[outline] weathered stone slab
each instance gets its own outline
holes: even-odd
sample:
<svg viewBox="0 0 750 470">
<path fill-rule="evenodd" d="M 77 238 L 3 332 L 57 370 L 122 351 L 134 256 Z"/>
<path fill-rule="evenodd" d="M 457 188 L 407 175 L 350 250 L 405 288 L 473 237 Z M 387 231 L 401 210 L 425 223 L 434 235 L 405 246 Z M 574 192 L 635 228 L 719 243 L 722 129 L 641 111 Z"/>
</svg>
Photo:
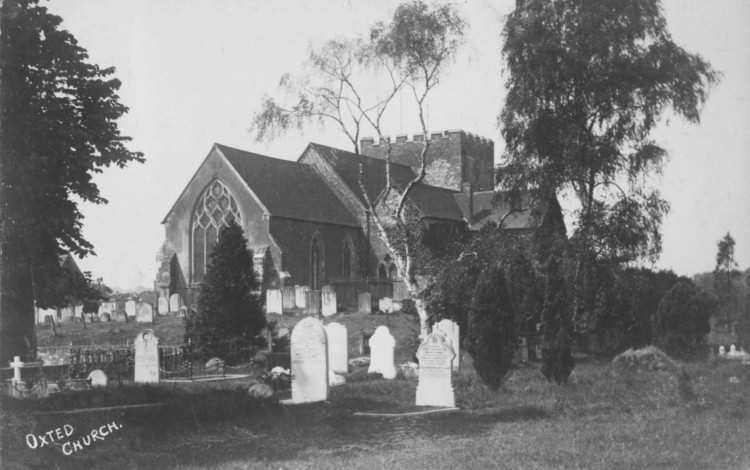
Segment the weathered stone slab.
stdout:
<svg viewBox="0 0 750 470">
<path fill-rule="evenodd" d="M 435 330 L 444 334 L 448 343 L 454 351 L 455 355 L 452 364 L 453 371 L 459 370 L 460 354 L 460 346 L 459 325 L 455 322 L 449 319 L 441 319 L 435 326 Z"/>
<path fill-rule="evenodd" d="M 281 290 L 273 289 L 266 289 L 266 313 L 282 314 L 283 310 L 282 294 Z"/>
<path fill-rule="evenodd" d="M 302 309 L 306 308 L 306 293 L 310 290 L 309 286 L 301 285 L 295 285 L 295 306 Z"/>
<path fill-rule="evenodd" d="M 452 369 L 451 363 L 456 354 L 446 339 L 445 335 L 437 330 L 426 337 L 425 341 L 420 346 L 416 354 L 419 362 L 418 376 L 419 380 L 416 392 L 416 406 L 432 406 L 455 407 L 455 397 L 451 381 Z"/>
<path fill-rule="evenodd" d="M 358 313 L 365 313 L 369 314 L 372 313 L 372 296 L 370 292 L 361 292 L 358 296 Z"/>
<path fill-rule="evenodd" d="M 305 303 L 305 313 L 308 315 L 319 316 L 321 313 L 321 290 L 306 290 L 305 295 L 306 298 Z"/>
<path fill-rule="evenodd" d="M 169 298 L 169 313 L 178 313 L 183 305 L 181 297 L 179 293 L 173 293 Z"/>
<path fill-rule="evenodd" d="M 126 314 L 128 317 L 132 317 L 136 316 L 136 301 L 134 300 L 128 300 L 125 304 L 125 310 Z"/>
<path fill-rule="evenodd" d="M 334 286 L 328 285 L 322 287 L 322 315 L 326 317 L 332 316 L 337 313 L 337 301 L 336 292 Z"/>
<path fill-rule="evenodd" d="M 290 341 L 292 384 L 292 403 L 300 403 L 323 401 L 327 399 L 328 389 L 328 365 L 326 332 L 320 320 L 312 316 L 306 317 L 296 324 L 292 332 Z"/>
<path fill-rule="evenodd" d="M 160 379 L 158 345 L 159 341 L 151 329 L 140 332 L 134 341 L 135 351 L 135 370 L 134 381 L 137 383 L 158 383 Z"/>
<path fill-rule="evenodd" d="M 136 313 L 135 318 L 136 322 L 147 323 L 153 323 L 153 309 L 150 303 L 144 302 L 138 302 L 135 309 Z"/>
<path fill-rule="evenodd" d="M 380 373 L 385 379 L 392 379 L 396 377 L 396 370 L 394 360 L 395 339 L 390 333 L 387 326 L 382 325 L 377 327 L 375 331 L 369 340 L 370 352 L 370 365 L 368 369 L 368 373 Z"/>
<path fill-rule="evenodd" d="M 160 315 L 165 315 L 169 313 L 169 301 L 166 297 L 160 296 L 158 299 L 157 310 Z"/>
<path fill-rule="evenodd" d="M 282 290 L 282 306 L 283 310 L 290 310 L 296 308 L 296 301 L 295 286 L 284 286 Z"/>
<path fill-rule="evenodd" d="M 348 373 L 348 341 L 347 328 L 343 325 L 337 322 L 332 322 L 325 326 L 328 344 L 328 355 L 329 369 L 334 372 L 339 373 Z"/>
</svg>

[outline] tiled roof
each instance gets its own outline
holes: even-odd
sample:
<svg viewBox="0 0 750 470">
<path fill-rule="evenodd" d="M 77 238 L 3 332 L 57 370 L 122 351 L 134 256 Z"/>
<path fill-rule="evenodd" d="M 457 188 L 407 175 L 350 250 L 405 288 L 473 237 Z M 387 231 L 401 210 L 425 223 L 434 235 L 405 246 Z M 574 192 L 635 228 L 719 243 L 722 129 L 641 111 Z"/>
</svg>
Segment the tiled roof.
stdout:
<svg viewBox="0 0 750 470">
<path fill-rule="evenodd" d="M 385 187 L 386 183 L 386 165 L 383 159 L 369 157 L 311 142 L 310 146 L 322 157 L 326 160 L 364 205 L 365 200 L 359 184 L 359 161 L 364 163 L 364 172 L 363 185 L 372 202 L 378 197 Z M 462 221 L 463 216 L 453 196 L 453 191 L 424 184 L 418 184 L 410 191 L 410 199 L 422 213 L 424 217 Z M 392 182 L 398 189 L 403 189 L 416 175 L 412 168 L 406 165 L 392 162 L 391 167 Z"/>
<path fill-rule="evenodd" d="M 313 169 L 306 165 L 291 161 L 268 157 L 218 144 L 214 145 L 223 154 L 267 209 L 272 216 L 358 227 L 358 223 Z"/>
<path fill-rule="evenodd" d="M 544 207 L 533 201 L 529 193 L 522 193 L 516 197 L 511 197 L 511 193 L 499 191 L 485 191 L 473 193 L 473 217 L 470 225 L 475 229 L 491 222 L 498 223 L 509 213 L 513 210 L 518 210 L 505 218 L 502 228 L 509 229 L 529 229 L 536 228 L 541 224 L 542 218 L 540 214 L 544 211 Z M 464 213 L 468 213 L 468 196 L 463 193 L 455 193 L 454 197 Z"/>
</svg>

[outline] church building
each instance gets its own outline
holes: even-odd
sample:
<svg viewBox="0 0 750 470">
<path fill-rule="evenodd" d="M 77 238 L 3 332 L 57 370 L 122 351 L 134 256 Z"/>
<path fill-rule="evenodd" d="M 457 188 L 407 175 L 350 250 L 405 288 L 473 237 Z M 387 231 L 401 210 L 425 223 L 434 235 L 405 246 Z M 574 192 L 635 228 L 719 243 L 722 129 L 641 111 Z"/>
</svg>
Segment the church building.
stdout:
<svg viewBox="0 0 750 470">
<path fill-rule="evenodd" d="M 308 285 L 312 290 L 327 285 L 344 287 L 377 281 L 397 282 L 395 266 L 379 238 L 367 209 L 364 190 L 373 202 L 385 188 L 385 146 L 370 139 L 361 139 L 361 155 L 311 142 L 296 162 L 269 157 L 215 143 L 164 219 L 165 241 L 160 254 L 156 285 L 160 298 L 179 293 L 187 306 L 194 304 L 221 227 L 234 220 L 243 228 L 263 289 L 277 289 L 287 285 Z M 427 161 L 427 177 L 410 192 L 409 201 L 425 225 L 447 241 L 467 228 L 476 228 L 508 211 L 508 204 L 499 203 L 494 188 L 494 142 L 459 130 L 431 134 Z M 399 136 L 392 141 L 392 180 L 395 190 L 400 191 L 416 176 L 424 135 L 411 138 Z M 505 228 L 531 230 L 541 222 L 527 211 L 514 214 L 505 221 Z M 359 182 L 360 165 L 364 167 L 363 184 Z"/>
</svg>

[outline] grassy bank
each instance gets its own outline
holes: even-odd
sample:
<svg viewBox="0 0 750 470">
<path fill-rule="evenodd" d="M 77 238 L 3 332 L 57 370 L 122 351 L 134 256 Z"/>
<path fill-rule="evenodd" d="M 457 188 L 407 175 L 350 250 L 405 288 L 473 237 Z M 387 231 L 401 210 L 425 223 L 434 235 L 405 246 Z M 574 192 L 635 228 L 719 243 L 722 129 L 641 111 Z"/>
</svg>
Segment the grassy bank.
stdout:
<svg viewBox="0 0 750 470">
<path fill-rule="evenodd" d="M 167 405 L 153 410 L 113 411 L 79 415 L 34 415 L 35 409 L 55 407 L 44 401 L 26 402 L 25 410 L 3 403 L 3 468 L 199 469 L 280 468 L 288 469 L 459 468 L 558 468 L 729 469 L 748 470 L 750 462 L 750 368 L 732 362 L 684 364 L 688 379 L 675 372 L 647 371 L 615 375 L 607 363 L 591 362 L 578 365 L 569 385 L 559 386 L 545 382 L 535 367 L 518 368 L 499 391 L 488 390 L 469 372 L 463 371 L 453 378 L 461 413 L 395 418 L 354 417 L 353 411 L 403 407 L 413 404 L 416 380 L 359 380 L 331 390 L 328 402 L 290 407 L 251 399 L 244 394 L 249 382 L 111 389 L 109 393 L 161 401 Z M 122 424 L 122 430 L 68 457 L 59 448 L 29 449 L 22 439 L 31 430 L 40 433 L 69 423 L 80 434 L 112 421 Z"/>
</svg>

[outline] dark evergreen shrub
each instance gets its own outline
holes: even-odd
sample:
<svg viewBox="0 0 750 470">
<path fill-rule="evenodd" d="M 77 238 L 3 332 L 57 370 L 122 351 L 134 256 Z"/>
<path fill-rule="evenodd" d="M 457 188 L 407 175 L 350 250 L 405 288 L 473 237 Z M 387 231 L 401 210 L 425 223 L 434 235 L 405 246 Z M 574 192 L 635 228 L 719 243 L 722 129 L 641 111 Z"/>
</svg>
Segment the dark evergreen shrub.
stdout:
<svg viewBox="0 0 750 470">
<path fill-rule="evenodd" d="M 197 311 L 191 312 L 185 317 L 185 339 L 190 342 L 193 355 L 198 358 L 219 357 L 229 363 L 251 357 L 248 348 L 254 345 L 256 337 L 265 326 L 265 314 L 258 290 L 259 286 L 254 269 L 252 252 L 247 248 L 247 242 L 240 227 L 234 223 L 221 230 L 218 242 L 211 256 L 197 302 Z"/>
<path fill-rule="evenodd" d="M 480 275 L 473 293 L 472 303 L 468 315 L 468 332 L 466 342 L 466 348 L 473 358 L 476 371 L 482 380 L 491 388 L 497 389 L 511 369 L 513 356 L 517 345 L 517 341 L 513 305 L 503 269 L 498 265 L 487 267 Z"/>
<path fill-rule="evenodd" d="M 547 263 L 544 299 L 542 314 L 543 340 L 542 345 L 542 373 L 549 380 L 558 383 L 565 383 L 574 367 L 571 349 L 571 307 L 567 293 L 567 285 L 559 262 L 555 257 L 551 257 Z"/>
</svg>

